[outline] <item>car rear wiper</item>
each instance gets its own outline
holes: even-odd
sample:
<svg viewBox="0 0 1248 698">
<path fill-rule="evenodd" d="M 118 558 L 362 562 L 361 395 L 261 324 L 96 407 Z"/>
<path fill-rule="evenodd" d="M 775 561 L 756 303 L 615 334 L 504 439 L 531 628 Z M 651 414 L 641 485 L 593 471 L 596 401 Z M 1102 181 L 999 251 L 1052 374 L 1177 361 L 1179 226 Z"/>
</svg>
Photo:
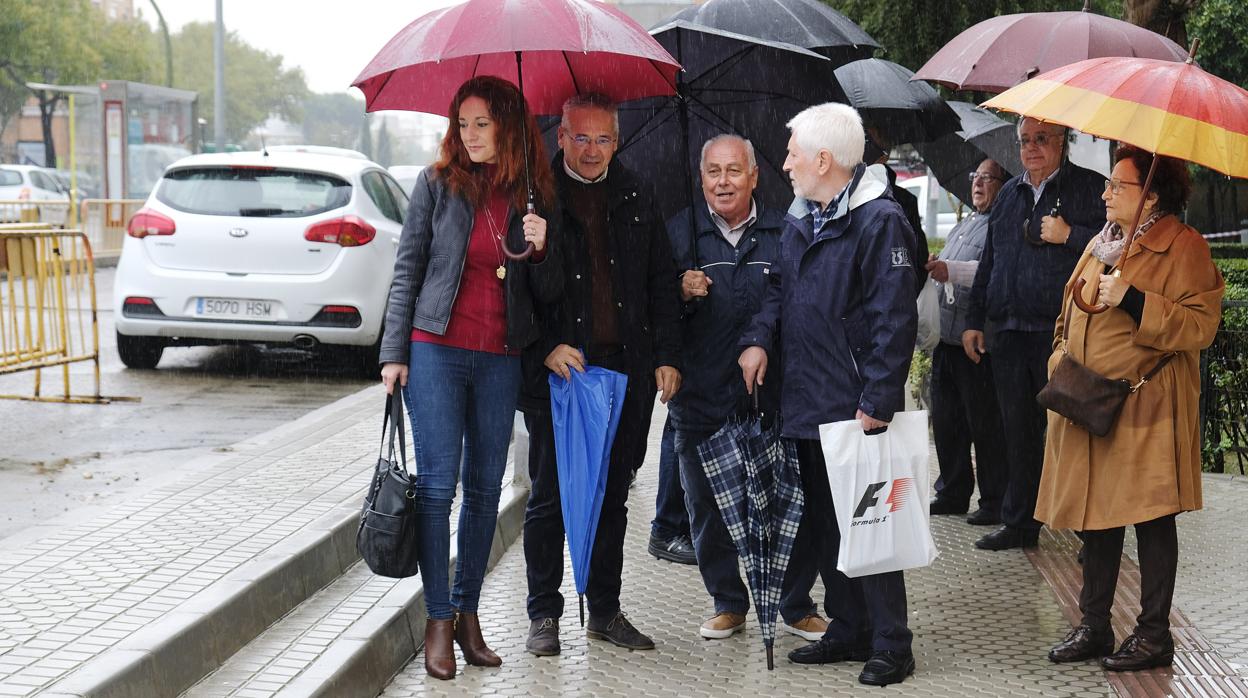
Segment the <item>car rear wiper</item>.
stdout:
<svg viewBox="0 0 1248 698">
<path fill-rule="evenodd" d="M 258 208 L 241 208 L 237 211 L 240 216 L 255 217 L 278 216 L 287 213 L 285 209 L 278 207 Z"/>
</svg>

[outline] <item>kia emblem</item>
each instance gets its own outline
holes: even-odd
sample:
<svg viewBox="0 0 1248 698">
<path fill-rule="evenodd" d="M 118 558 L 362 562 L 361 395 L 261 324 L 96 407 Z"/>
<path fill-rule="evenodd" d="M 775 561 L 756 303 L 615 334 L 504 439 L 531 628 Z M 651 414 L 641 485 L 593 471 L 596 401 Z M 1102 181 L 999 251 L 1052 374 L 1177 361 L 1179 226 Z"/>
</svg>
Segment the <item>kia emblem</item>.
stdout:
<svg viewBox="0 0 1248 698">
<path fill-rule="evenodd" d="M 233 228 L 228 231 L 229 235 L 236 238 L 240 238 L 244 237 L 248 235 L 248 230 L 241 228 Z"/>
</svg>

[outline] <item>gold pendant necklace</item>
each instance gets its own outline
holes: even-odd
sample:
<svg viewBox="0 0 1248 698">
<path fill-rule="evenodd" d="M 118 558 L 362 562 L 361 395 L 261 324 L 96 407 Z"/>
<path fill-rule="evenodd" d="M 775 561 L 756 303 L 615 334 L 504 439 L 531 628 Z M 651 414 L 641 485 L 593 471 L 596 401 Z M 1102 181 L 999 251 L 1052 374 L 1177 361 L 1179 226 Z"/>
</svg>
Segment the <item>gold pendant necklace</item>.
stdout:
<svg viewBox="0 0 1248 698">
<path fill-rule="evenodd" d="M 484 212 L 492 237 L 494 240 L 499 261 L 499 265 L 496 269 L 495 274 L 498 279 L 504 280 L 506 276 L 506 270 L 505 263 L 502 251 L 502 237 L 490 211 L 486 208 Z"/>
</svg>

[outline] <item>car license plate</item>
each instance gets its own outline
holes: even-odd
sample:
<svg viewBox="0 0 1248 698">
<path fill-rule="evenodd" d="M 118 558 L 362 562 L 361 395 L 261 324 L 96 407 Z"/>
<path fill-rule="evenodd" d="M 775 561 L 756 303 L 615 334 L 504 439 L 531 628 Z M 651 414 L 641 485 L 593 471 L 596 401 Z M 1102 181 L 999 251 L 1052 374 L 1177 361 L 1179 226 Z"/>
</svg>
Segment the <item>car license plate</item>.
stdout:
<svg viewBox="0 0 1248 698">
<path fill-rule="evenodd" d="M 244 299 L 216 298 L 201 298 L 196 299 L 195 314 L 200 317 L 257 320 L 264 320 L 273 318 L 276 303 L 272 301 Z"/>
</svg>

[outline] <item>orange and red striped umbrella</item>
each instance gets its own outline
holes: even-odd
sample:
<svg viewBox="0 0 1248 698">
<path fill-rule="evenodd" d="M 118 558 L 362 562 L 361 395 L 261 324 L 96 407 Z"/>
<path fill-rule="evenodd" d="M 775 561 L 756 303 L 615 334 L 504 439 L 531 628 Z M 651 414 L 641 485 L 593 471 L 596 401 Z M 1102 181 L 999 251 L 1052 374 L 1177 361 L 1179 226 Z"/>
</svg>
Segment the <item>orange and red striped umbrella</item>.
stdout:
<svg viewBox="0 0 1248 698">
<path fill-rule="evenodd" d="M 1061 125 L 1090 134 L 1127 143 L 1151 152 L 1190 161 L 1235 177 L 1248 178 L 1248 91 L 1210 74 L 1189 61 L 1184 63 L 1141 58 L 1107 57 L 1081 61 L 1044 73 L 1001 94 L 981 105 Z"/>
</svg>

